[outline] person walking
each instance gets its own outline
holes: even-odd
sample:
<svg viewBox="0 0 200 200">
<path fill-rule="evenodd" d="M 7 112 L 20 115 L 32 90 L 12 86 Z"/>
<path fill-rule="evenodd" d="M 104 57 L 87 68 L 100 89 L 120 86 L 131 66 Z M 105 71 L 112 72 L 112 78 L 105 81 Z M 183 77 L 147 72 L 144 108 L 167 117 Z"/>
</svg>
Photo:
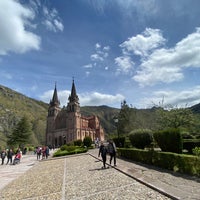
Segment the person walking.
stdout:
<svg viewBox="0 0 200 200">
<path fill-rule="evenodd" d="M 9 149 L 7 153 L 7 161 L 6 166 L 9 162 L 9 160 L 11 165 L 12 163 L 13 153 L 12 149 Z"/>
<path fill-rule="evenodd" d="M 98 156 L 99 158 L 101 154 L 101 156 L 103 161 L 103 167 L 101 167 L 105 169 L 106 167 L 107 152 L 107 149 L 103 142 L 101 142 L 101 144 L 99 148 L 99 152 Z"/>
<path fill-rule="evenodd" d="M 108 152 L 110 155 L 110 166 L 112 164 L 112 160 L 114 160 L 114 166 L 116 166 L 116 153 L 117 151 L 115 143 L 111 140 L 109 140 L 108 148 Z"/>
<path fill-rule="evenodd" d="M 2 164 L 3 166 L 4 162 L 6 155 L 6 150 L 2 150 L 1 154 Z"/>
<path fill-rule="evenodd" d="M 40 160 L 41 155 L 42 151 L 42 148 L 41 147 L 37 147 L 36 154 L 37 152 L 37 160 Z"/>
</svg>

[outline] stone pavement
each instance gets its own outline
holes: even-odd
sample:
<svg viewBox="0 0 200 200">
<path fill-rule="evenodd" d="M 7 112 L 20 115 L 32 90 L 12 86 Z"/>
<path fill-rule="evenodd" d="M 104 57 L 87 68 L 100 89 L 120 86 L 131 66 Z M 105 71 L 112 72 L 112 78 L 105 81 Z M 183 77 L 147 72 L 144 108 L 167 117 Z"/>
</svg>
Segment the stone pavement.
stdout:
<svg viewBox="0 0 200 200">
<path fill-rule="evenodd" d="M 200 200 L 200 178 L 194 177 L 187 175 L 177 173 L 152 166 L 146 165 L 139 163 L 135 162 L 131 162 L 127 160 L 121 159 L 117 159 L 117 167 L 113 167 L 116 169 L 127 175 L 144 184 L 149 187 L 154 189 L 171 198 L 171 199 L 190 200 Z M 97 157 L 98 153 L 96 149 L 95 151 L 90 151 L 90 155 Z M 108 155 L 107 162 L 109 161 L 109 157 Z"/>
<path fill-rule="evenodd" d="M 200 199 L 200 193 L 198 190 L 200 187 L 200 179 L 182 176 L 165 171 L 155 169 L 122 160 L 123 159 L 117 159 L 117 168 L 111 167 L 107 169 L 101 169 L 102 163 L 97 157 L 99 149 L 89 150 L 89 153 L 70 156 L 54 159 L 50 159 L 40 162 L 36 161 L 36 155 L 24 156 L 23 160 L 19 165 L 11 166 L 0 166 L 0 200 L 17 200 L 15 199 L 37 200 L 41 199 L 60 200 L 68 199 L 77 200 L 94 200 L 113 199 L 118 200 L 123 199 L 138 200 L 151 199 L 155 200 L 180 199 Z M 150 188 L 158 189 L 156 191 Z"/>
</svg>

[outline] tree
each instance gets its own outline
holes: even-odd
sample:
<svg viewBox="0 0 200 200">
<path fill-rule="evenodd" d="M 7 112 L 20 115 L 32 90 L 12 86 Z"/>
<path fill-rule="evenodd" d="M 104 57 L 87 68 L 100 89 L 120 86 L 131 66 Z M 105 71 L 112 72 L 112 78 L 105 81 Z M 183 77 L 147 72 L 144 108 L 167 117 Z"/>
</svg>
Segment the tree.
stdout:
<svg viewBox="0 0 200 200">
<path fill-rule="evenodd" d="M 130 119 L 131 113 L 131 109 L 127 104 L 125 100 L 121 103 L 121 107 L 118 117 L 118 123 L 117 128 L 120 135 L 123 134 L 121 135 L 125 135 L 129 133 L 131 129 L 130 126 L 131 126 Z"/>
<path fill-rule="evenodd" d="M 30 142 L 30 138 L 32 133 L 31 129 L 31 125 L 27 118 L 28 117 L 23 117 L 17 124 L 14 128 L 11 134 L 9 136 L 8 134 L 8 139 L 7 144 L 10 145 L 17 146 L 15 145 L 22 146 L 27 143 Z"/>
<path fill-rule="evenodd" d="M 184 130 L 190 130 L 194 127 L 195 123 L 195 119 L 194 115 L 190 109 L 186 108 L 177 108 L 171 107 L 167 109 L 160 107 L 157 111 L 157 121 L 159 125 L 159 128 L 160 130 L 168 128 L 180 128 Z"/>
<path fill-rule="evenodd" d="M 84 146 L 89 147 L 91 146 L 92 142 L 92 140 L 90 136 L 86 136 L 83 141 Z"/>
</svg>

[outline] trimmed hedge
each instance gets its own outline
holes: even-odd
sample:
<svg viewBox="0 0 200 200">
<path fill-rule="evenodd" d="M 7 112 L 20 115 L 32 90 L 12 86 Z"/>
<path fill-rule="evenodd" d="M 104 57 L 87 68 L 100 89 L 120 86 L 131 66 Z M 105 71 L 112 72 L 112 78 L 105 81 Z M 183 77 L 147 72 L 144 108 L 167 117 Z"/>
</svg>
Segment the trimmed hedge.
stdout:
<svg viewBox="0 0 200 200">
<path fill-rule="evenodd" d="M 118 155 L 121 157 L 133 160 L 134 161 L 141 162 L 147 164 L 152 165 L 166 169 L 186 174 L 199 176 L 200 178 L 200 158 L 196 156 L 191 155 L 179 154 L 168 152 L 160 152 L 152 151 L 137 149 L 129 149 L 122 148 L 118 149 Z"/>
<path fill-rule="evenodd" d="M 165 152 L 182 153 L 183 147 L 183 141 L 182 136 L 179 129 L 176 129 L 173 128 L 165 130 L 161 131 L 158 131 L 153 134 L 153 136 L 158 145 L 161 149 L 161 150 Z"/>
<path fill-rule="evenodd" d="M 57 157 L 69 155 L 83 153 L 87 152 L 88 149 L 87 148 L 83 148 L 79 147 L 78 148 L 74 148 L 74 146 L 71 147 L 73 148 L 66 150 L 67 149 L 62 150 L 60 149 L 53 154 L 53 157 Z"/>
<path fill-rule="evenodd" d="M 193 153 L 192 149 L 194 149 L 196 147 L 200 147 L 200 139 L 184 139 L 183 142 L 183 149 L 185 149 L 190 153 L 192 154 Z"/>
<path fill-rule="evenodd" d="M 133 147 L 140 148 L 138 149 L 143 149 L 147 146 L 148 146 L 153 142 L 153 138 L 151 130 L 145 129 L 139 129 L 132 131 L 129 135 L 129 139 Z"/>
</svg>

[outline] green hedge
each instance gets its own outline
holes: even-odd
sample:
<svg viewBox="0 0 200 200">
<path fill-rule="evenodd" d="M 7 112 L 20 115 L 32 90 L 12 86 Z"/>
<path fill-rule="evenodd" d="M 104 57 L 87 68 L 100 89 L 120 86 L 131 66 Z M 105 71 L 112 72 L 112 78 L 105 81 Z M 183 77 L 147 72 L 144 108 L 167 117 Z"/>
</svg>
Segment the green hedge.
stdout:
<svg viewBox="0 0 200 200">
<path fill-rule="evenodd" d="M 137 149 L 129 149 L 122 148 L 118 149 L 118 156 L 147 164 L 152 165 L 166 169 L 186 174 L 199 176 L 200 178 L 200 157 L 195 156 L 191 155 L 179 154 L 168 152 L 160 152 L 152 151 Z"/>
<path fill-rule="evenodd" d="M 188 152 L 192 154 L 193 153 L 192 150 L 193 149 L 196 147 L 200 147 L 200 139 L 184 139 L 183 142 L 183 149 L 186 149 Z"/>
<path fill-rule="evenodd" d="M 87 148 L 83 148 L 79 147 L 80 148 L 77 148 L 73 150 L 69 151 L 70 150 L 62 150 L 60 149 L 53 154 L 53 157 L 57 157 L 69 155 L 83 153 L 87 152 Z"/>
<path fill-rule="evenodd" d="M 140 148 L 138 149 L 143 149 L 147 146 L 151 146 L 150 145 L 153 141 L 152 131 L 148 129 L 136 129 L 138 130 L 131 131 L 129 135 L 129 139 L 133 147 Z"/>
<path fill-rule="evenodd" d="M 183 141 L 182 136 L 179 129 L 172 128 L 160 131 L 158 131 L 153 133 L 153 136 L 158 145 L 161 149 L 161 150 L 165 152 L 182 153 L 183 147 Z"/>
</svg>

